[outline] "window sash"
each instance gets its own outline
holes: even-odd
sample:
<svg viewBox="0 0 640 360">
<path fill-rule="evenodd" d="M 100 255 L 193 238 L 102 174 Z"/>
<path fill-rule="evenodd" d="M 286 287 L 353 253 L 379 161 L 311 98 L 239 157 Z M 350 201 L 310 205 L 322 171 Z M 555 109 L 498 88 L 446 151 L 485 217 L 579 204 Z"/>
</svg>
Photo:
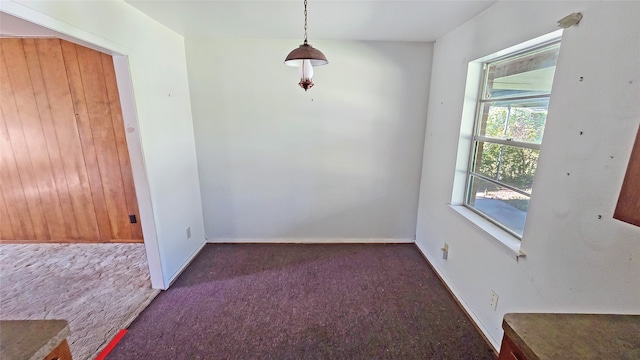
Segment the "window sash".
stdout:
<svg viewBox="0 0 640 360">
<path fill-rule="evenodd" d="M 543 94 L 529 95 L 516 96 L 504 97 L 495 97 L 483 98 L 479 99 L 480 104 L 481 103 L 492 102 L 503 102 L 523 100 L 538 99 L 548 98 L 550 97 L 550 93 L 541 93 Z"/>
<path fill-rule="evenodd" d="M 560 40 L 555 40 L 536 47 L 525 50 L 517 54 L 511 54 L 484 64 L 482 80 L 478 98 L 474 125 L 474 129 L 469 157 L 469 161 L 465 186 L 465 190 L 466 194 L 464 202 L 465 206 L 489 221 L 495 224 L 519 239 L 521 239 L 522 235 L 509 228 L 498 219 L 496 219 L 482 212 L 481 210 L 470 204 L 472 195 L 474 198 L 474 203 L 477 195 L 472 193 L 472 178 L 476 178 L 512 191 L 529 199 L 531 198 L 531 194 L 518 188 L 498 180 L 476 172 L 477 158 L 477 150 L 480 143 L 488 143 L 535 150 L 540 150 L 540 144 L 525 141 L 521 141 L 508 138 L 502 139 L 484 136 L 480 135 L 482 123 L 482 110 L 485 104 L 492 102 L 516 102 L 524 100 L 549 99 L 551 90 L 542 93 L 507 94 L 493 97 L 487 96 L 487 89 L 489 78 L 489 65 L 509 61 L 524 57 L 534 56 L 536 52 L 540 53 L 559 45 Z"/>
<path fill-rule="evenodd" d="M 475 135 L 474 138 L 474 146 L 479 142 L 491 143 L 516 147 L 532 149 L 536 150 L 540 150 L 540 144 L 520 141 L 508 139 L 500 139 L 488 137 L 480 136 Z"/>
<path fill-rule="evenodd" d="M 518 188 L 500 181 L 486 176 L 482 174 L 474 172 L 470 172 L 468 176 L 473 176 L 506 188 L 513 191 L 525 196 L 530 197 L 532 195 L 528 193 L 519 189 Z"/>
</svg>

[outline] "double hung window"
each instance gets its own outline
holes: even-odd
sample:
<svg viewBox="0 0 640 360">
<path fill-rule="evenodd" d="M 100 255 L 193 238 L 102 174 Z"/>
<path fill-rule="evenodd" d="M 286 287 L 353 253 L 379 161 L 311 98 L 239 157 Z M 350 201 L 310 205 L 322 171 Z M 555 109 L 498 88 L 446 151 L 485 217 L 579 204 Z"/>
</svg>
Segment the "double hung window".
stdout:
<svg viewBox="0 0 640 360">
<path fill-rule="evenodd" d="M 479 93 L 469 167 L 467 175 L 465 205 L 517 237 L 522 237 L 525 222 L 538 160 L 539 151 L 543 136 L 560 42 L 555 42 L 484 63 L 482 86 Z"/>
</svg>

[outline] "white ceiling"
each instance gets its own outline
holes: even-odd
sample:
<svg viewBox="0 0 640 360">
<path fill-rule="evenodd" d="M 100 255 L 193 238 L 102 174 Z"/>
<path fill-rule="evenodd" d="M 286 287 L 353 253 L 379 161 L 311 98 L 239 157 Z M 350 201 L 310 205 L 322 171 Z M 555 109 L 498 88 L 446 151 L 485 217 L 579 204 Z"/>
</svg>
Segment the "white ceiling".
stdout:
<svg viewBox="0 0 640 360">
<path fill-rule="evenodd" d="M 404 1 L 394 0 L 308 0 L 308 35 L 310 44 L 315 39 L 408 41 L 433 41 L 470 19 L 497 1 L 473 1 L 451 0 L 445 1 L 423 0 Z M 125 0 L 126 2 L 180 34 L 188 38 L 215 38 L 302 39 L 304 32 L 303 0 L 272 1 L 268 0 L 251 1 L 239 0 L 224 1 L 208 0 L 193 1 L 181 0 Z"/>
</svg>

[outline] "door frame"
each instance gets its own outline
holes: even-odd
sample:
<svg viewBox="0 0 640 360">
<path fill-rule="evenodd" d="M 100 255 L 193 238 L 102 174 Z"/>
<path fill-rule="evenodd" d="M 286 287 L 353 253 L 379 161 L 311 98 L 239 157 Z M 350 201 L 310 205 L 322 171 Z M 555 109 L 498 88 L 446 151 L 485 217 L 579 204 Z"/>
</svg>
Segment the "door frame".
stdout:
<svg viewBox="0 0 640 360">
<path fill-rule="evenodd" d="M 164 280 L 151 195 L 139 130 L 138 118 L 128 57 L 129 50 L 121 45 L 61 21 L 15 3 L 2 1 L 0 9 L 4 13 L 22 19 L 29 28 L 26 37 L 38 37 L 34 33 L 42 33 L 41 37 L 47 36 L 60 38 L 107 54 L 113 57 L 116 78 L 120 99 L 126 138 L 139 212 L 151 282 L 152 287 L 156 289 L 168 289 L 169 279 Z M 71 36 L 66 34 L 72 33 L 77 35 Z"/>
</svg>

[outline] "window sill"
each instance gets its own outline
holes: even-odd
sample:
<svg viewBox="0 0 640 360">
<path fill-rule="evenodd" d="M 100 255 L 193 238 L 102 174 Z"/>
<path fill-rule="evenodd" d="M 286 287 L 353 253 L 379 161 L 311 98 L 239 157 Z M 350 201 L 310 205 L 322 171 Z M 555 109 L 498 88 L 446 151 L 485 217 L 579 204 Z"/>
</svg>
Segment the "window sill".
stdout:
<svg viewBox="0 0 640 360">
<path fill-rule="evenodd" d="M 491 222 L 462 205 L 448 205 L 455 211 L 470 221 L 495 239 L 514 255 L 517 262 L 521 258 L 526 256 L 526 254 L 520 250 L 521 244 L 520 240 Z"/>
</svg>

